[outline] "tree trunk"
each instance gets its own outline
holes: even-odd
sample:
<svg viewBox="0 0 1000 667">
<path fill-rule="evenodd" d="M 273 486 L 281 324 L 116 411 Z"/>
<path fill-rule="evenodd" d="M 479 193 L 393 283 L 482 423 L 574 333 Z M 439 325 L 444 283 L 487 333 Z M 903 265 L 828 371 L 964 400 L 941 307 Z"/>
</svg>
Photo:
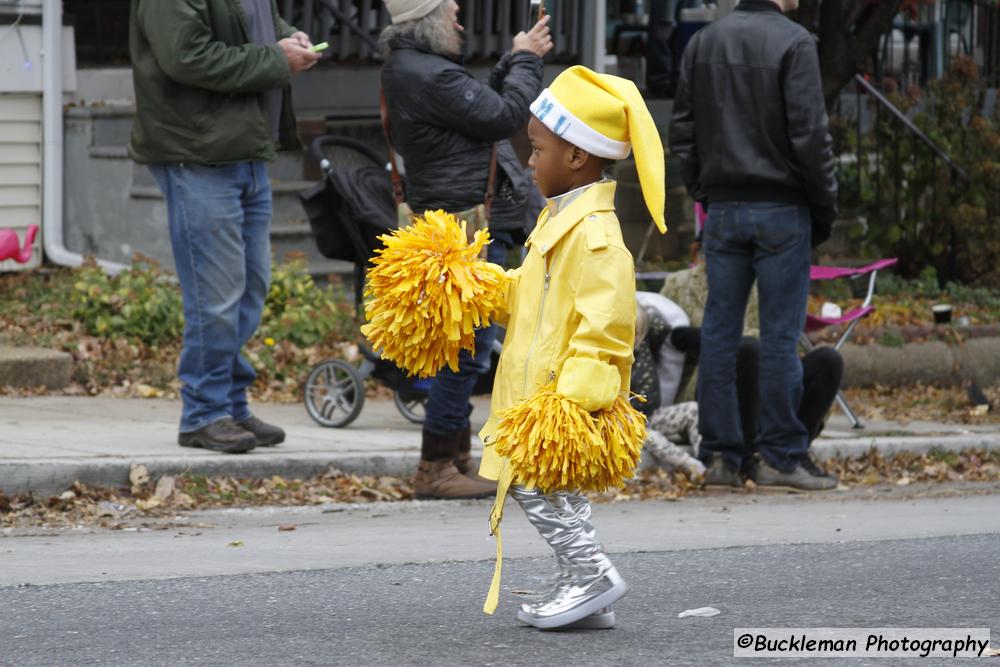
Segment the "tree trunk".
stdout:
<svg viewBox="0 0 1000 667">
<path fill-rule="evenodd" d="M 828 106 L 832 104 L 840 90 L 849 83 L 855 74 L 866 71 L 875 54 L 883 35 L 891 29 L 892 22 L 905 0 L 827 0 L 801 0 L 800 8 L 792 17 L 819 37 L 819 53 L 824 95 Z"/>
</svg>

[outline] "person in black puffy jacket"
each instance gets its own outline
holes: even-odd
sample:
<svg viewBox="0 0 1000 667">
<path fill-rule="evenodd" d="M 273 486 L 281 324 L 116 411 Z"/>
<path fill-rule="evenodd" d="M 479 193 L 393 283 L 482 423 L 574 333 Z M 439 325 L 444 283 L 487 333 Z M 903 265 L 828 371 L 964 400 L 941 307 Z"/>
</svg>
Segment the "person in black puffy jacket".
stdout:
<svg viewBox="0 0 1000 667">
<path fill-rule="evenodd" d="M 487 82 L 478 81 L 462 64 L 462 29 L 457 20 L 459 6 L 454 0 L 384 0 L 394 22 L 384 30 L 380 40 L 387 56 L 380 78 L 388 109 L 393 147 L 402 160 L 407 204 L 416 213 L 440 209 L 453 213 L 467 211 L 485 202 L 492 146 L 496 142 L 498 150 L 495 196 L 489 222 L 491 237 L 488 260 L 502 264 L 506 250 L 525 239 L 529 231 L 527 205 L 532 184 L 508 140 L 528 124 L 529 106 L 542 91 L 543 57 L 552 47 L 547 16 L 528 32 L 515 35 L 511 50 L 502 56 Z M 496 486 L 476 476 L 477 467 L 471 458 L 470 398 L 478 376 L 488 371 L 495 330 L 491 327 L 477 331 L 475 355 L 461 352 L 458 373 L 446 368 L 436 376 L 429 392 L 422 438 L 421 460 L 413 483 L 418 497 L 463 498 L 493 495 Z"/>
</svg>

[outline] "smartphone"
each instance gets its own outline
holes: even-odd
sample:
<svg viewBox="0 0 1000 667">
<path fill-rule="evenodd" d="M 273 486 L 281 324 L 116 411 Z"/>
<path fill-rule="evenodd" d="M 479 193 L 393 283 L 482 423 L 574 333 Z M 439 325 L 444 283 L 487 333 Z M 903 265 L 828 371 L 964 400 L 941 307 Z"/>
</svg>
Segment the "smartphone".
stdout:
<svg viewBox="0 0 1000 667">
<path fill-rule="evenodd" d="M 530 0 L 529 5 L 528 19 L 526 31 L 534 27 L 534 25 L 546 15 L 544 0 Z"/>
</svg>

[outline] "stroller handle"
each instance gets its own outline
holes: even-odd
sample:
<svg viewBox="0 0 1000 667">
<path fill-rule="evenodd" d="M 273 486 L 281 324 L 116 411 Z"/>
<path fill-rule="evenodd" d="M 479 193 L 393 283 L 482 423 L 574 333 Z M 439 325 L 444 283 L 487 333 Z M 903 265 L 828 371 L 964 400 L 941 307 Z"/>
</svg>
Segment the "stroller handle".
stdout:
<svg viewBox="0 0 1000 667">
<path fill-rule="evenodd" d="M 361 154 L 369 160 L 376 166 L 381 167 L 385 165 L 386 160 L 382 158 L 368 145 L 356 139 L 340 135 L 322 135 L 317 137 L 310 143 L 309 150 L 310 154 L 321 166 L 326 171 L 330 169 L 329 161 L 324 148 L 331 146 L 338 146 L 353 150 Z"/>
</svg>

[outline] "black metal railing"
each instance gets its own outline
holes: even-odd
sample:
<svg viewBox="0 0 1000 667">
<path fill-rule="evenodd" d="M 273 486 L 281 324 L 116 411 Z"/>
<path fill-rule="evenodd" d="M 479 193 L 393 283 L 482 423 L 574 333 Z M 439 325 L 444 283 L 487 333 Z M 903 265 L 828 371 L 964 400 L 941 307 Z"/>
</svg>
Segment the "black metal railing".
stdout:
<svg viewBox="0 0 1000 667">
<path fill-rule="evenodd" d="M 74 25 L 77 62 L 82 65 L 127 65 L 129 61 L 128 44 L 130 0 L 64 0 L 64 13 Z"/>
<path fill-rule="evenodd" d="M 278 0 L 278 8 L 285 20 L 308 33 L 315 42 L 329 41 L 331 58 L 340 62 L 373 63 L 379 59 L 378 35 L 391 22 L 382 0 Z M 128 64 L 128 25 L 130 0 L 64 0 L 64 12 L 73 19 L 76 29 L 77 57 L 80 65 Z M 467 54 L 471 59 L 482 61 L 495 59 L 510 47 L 513 36 L 528 25 L 529 3 L 506 0 L 466 0 L 461 3 L 460 18 L 466 29 Z M 546 0 L 551 15 L 555 49 L 549 59 L 555 62 L 579 62 L 585 49 L 582 40 L 593 31 L 584 30 L 584 7 L 587 0 Z"/>
<path fill-rule="evenodd" d="M 901 260 L 900 270 L 905 274 L 917 274 L 928 264 L 927 257 L 946 258 L 939 273 L 947 275 L 961 273 L 955 265 L 958 259 L 951 250 L 957 248 L 956 225 L 945 224 L 968 186 L 971 177 L 955 156 L 928 135 L 913 119 L 919 114 L 932 115 L 935 101 L 928 97 L 905 112 L 875 85 L 860 74 L 853 81 L 854 90 L 840 95 L 832 110 L 831 123 L 837 164 L 842 214 L 864 220 L 864 243 L 869 249 L 898 254 Z"/>
<path fill-rule="evenodd" d="M 377 41 L 380 33 L 391 21 L 382 0 L 279 0 L 279 7 L 285 20 L 308 33 L 314 42 L 329 42 L 331 57 L 338 61 L 373 61 L 379 58 Z M 466 50 L 468 56 L 475 60 L 495 59 L 510 47 L 513 36 L 529 24 L 529 3 L 506 0 L 468 0 L 461 3 L 460 20 L 465 28 Z M 585 0 L 548 0 L 547 5 L 552 18 L 555 52 L 550 58 L 562 62 L 577 62 L 583 51 L 582 38 L 587 32 L 583 29 Z"/>
</svg>

